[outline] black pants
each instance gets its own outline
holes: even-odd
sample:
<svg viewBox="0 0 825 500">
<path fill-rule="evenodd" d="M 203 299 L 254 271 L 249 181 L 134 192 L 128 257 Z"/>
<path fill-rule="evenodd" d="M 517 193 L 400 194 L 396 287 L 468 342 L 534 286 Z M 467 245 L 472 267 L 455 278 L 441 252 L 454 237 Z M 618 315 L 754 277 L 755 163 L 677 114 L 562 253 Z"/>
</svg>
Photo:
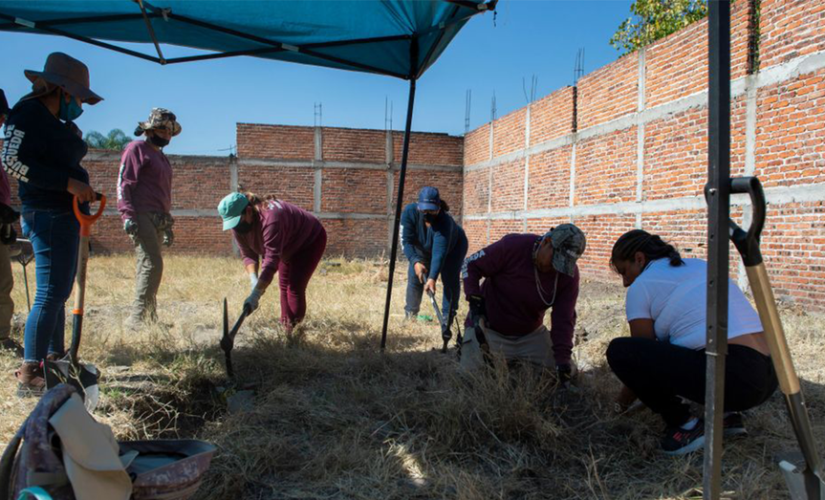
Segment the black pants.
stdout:
<svg viewBox="0 0 825 500">
<path fill-rule="evenodd" d="M 607 360 L 614 373 L 649 408 L 663 417 L 669 427 L 684 424 L 690 417 L 689 408 L 679 397 L 703 404 L 705 399 L 706 357 L 705 350 L 693 350 L 660 341 L 640 338 L 618 338 L 611 341 L 607 351 Z M 743 411 L 761 404 L 770 397 L 777 388 L 778 382 L 770 358 L 751 348 L 739 345 L 730 345 L 726 359 L 724 411 Z"/>
</svg>

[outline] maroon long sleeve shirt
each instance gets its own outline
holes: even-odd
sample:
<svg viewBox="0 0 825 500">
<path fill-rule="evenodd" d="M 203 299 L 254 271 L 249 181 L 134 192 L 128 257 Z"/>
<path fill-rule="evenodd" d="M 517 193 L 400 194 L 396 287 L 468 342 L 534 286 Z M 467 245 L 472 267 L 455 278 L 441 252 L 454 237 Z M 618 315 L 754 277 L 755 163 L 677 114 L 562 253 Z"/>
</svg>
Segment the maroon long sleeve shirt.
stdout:
<svg viewBox="0 0 825 500">
<path fill-rule="evenodd" d="M 164 153 L 155 149 L 143 139 L 129 143 L 123 153 L 118 181 L 118 209 L 123 220 L 134 219 L 136 212 L 154 212 L 167 213 L 171 212 L 172 166 Z"/>
<path fill-rule="evenodd" d="M 533 260 L 533 253 L 541 237 L 533 234 L 510 234 L 467 258 L 462 269 L 462 277 L 466 296 L 481 295 L 485 300 L 488 326 L 503 335 L 522 336 L 531 333 L 541 326 L 548 307 L 544 301 L 552 303 L 550 332 L 553 344 L 554 357 L 557 364 L 568 364 L 571 358 L 576 317 L 575 309 L 579 291 L 579 271 L 577 266 L 573 278 L 553 270 L 544 273 L 538 272 Z M 554 286 L 558 275 L 558 283 L 554 294 Z"/>
<path fill-rule="evenodd" d="M 272 280 L 281 261 L 289 263 L 291 259 L 305 245 L 312 242 L 323 230 L 321 223 L 314 215 L 290 203 L 279 200 L 272 200 L 264 203 L 253 222 L 251 230 L 241 235 L 233 230 L 233 234 L 237 243 L 245 265 L 260 263 L 259 282 L 268 285 Z"/>
</svg>

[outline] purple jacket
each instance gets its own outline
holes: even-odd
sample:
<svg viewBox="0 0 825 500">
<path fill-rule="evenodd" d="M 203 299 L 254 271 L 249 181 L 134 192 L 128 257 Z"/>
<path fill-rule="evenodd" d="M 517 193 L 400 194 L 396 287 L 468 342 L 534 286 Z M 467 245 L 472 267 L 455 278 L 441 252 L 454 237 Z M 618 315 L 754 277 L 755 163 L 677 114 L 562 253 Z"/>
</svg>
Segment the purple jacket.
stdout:
<svg viewBox="0 0 825 500">
<path fill-rule="evenodd" d="M 488 326 L 503 335 L 522 336 L 534 331 L 541 326 L 548 307 L 539 294 L 539 284 L 545 301 L 552 302 L 551 325 L 550 332 L 553 344 L 554 357 L 557 364 L 568 364 L 571 360 L 576 313 L 575 308 L 579 291 L 579 272 L 577 266 L 573 277 L 552 270 L 546 273 L 537 272 L 533 259 L 533 253 L 540 236 L 531 234 L 510 234 L 466 259 L 462 272 L 465 296 L 480 295 L 485 298 Z M 558 283 L 554 297 L 554 286 L 558 275 Z"/>
<path fill-rule="evenodd" d="M 240 234 L 233 230 L 233 233 L 243 259 L 244 265 L 256 264 L 261 260 L 259 280 L 262 284 L 270 284 L 281 261 L 288 264 L 293 256 L 305 245 L 311 243 L 325 230 L 319 220 L 312 214 L 290 203 L 279 200 L 265 202 L 258 213 L 258 217 L 254 219 L 252 228 L 248 233 Z"/>
<path fill-rule="evenodd" d="M 117 188 L 118 208 L 123 220 L 134 218 L 137 212 L 151 212 L 170 213 L 171 207 L 172 167 L 166 155 L 155 149 L 145 141 L 140 140 L 129 143 L 122 156 Z"/>
</svg>

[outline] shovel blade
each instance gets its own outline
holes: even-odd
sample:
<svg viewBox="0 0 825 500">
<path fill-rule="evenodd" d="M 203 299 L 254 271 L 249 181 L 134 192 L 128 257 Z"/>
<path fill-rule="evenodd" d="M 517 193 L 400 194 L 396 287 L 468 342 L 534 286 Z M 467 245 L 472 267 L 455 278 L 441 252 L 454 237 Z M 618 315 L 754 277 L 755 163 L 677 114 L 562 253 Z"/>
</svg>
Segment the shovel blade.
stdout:
<svg viewBox="0 0 825 500">
<path fill-rule="evenodd" d="M 785 479 L 792 500 L 825 500 L 825 483 L 819 478 L 815 472 L 808 468 L 802 453 L 796 452 L 782 455 L 777 457 L 777 461 Z"/>
<path fill-rule="evenodd" d="M 45 370 L 46 386 L 49 390 L 59 384 L 64 383 L 71 385 L 75 388 L 84 400 L 84 405 L 90 413 L 94 411 L 99 401 L 99 387 L 98 382 L 100 374 L 96 367 L 90 364 L 78 364 L 76 369 L 67 357 L 61 360 L 55 361 L 45 361 L 44 366 Z"/>
</svg>

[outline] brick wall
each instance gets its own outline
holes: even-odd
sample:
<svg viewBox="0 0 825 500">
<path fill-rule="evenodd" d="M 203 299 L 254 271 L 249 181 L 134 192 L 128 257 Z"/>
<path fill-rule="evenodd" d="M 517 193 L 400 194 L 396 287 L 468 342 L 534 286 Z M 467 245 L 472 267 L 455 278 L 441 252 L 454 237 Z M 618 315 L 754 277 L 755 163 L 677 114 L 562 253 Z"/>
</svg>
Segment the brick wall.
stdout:
<svg viewBox="0 0 825 500">
<path fill-rule="evenodd" d="M 558 223 L 575 221 L 588 235 L 588 249 L 580 264 L 584 275 L 615 280 L 607 266 L 610 248 L 621 233 L 638 227 L 663 235 L 689 256 L 706 257 L 707 212 L 702 194 L 708 170 L 707 109 L 707 23 L 706 19 L 581 78 L 576 88 L 563 88 L 498 120 L 483 126 L 468 134 L 465 142 L 464 219 L 473 252 L 510 231 L 542 233 Z M 746 0 L 733 3 L 732 28 L 731 175 L 759 175 L 769 197 L 768 223 L 763 236 L 764 255 L 777 295 L 814 309 L 825 309 L 825 22 L 825 3 L 802 0 L 761 0 L 759 13 L 752 11 L 759 2 Z M 739 220 L 749 219 L 749 201 L 735 196 L 731 213 Z M 747 284 L 736 251 L 731 247 L 731 274 L 743 287 Z"/>
</svg>

